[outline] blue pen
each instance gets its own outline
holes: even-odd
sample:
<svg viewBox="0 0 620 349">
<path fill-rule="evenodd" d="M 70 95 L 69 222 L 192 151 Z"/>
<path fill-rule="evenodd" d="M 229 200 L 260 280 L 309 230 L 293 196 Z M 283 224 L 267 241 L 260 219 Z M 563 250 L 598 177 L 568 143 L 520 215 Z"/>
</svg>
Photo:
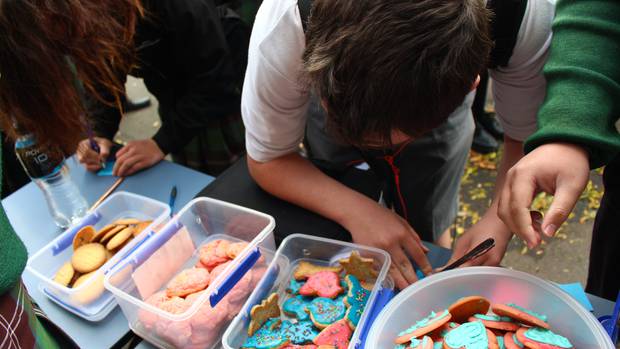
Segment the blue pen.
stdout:
<svg viewBox="0 0 620 349">
<path fill-rule="evenodd" d="M 177 194 L 177 187 L 175 186 L 173 186 L 170 193 L 169 201 L 170 213 L 170 217 L 172 217 L 173 216 L 174 208 L 175 203 Z"/>
<path fill-rule="evenodd" d="M 90 148 L 94 151 L 98 153 L 100 153 L 100 148 L 94 139 L 94 136 L 93 131 L 90 125 L 91 124 L 87 124 L 87 133 L 89 140 Z M 105 161 L 101 161 L 101 165 L 103 169 L 104 168 L 106 167 Z"/>
</svg>

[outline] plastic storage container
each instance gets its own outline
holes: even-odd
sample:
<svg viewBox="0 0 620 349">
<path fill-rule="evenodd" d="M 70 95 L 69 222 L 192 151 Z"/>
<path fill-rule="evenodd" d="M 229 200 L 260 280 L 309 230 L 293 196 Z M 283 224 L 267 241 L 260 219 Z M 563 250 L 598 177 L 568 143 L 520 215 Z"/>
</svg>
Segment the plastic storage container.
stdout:
<svg viewBox="0 0 620 349">
<path fill-rule="evenodd" d="M 275 253 L 275 244 L 273 234 L 275 223 L 272 217 L 256 211 L 210 198 L 197 198 L 185 206 L 163 229 L 105 277 L 105 287 L 114 294 L 133 331 L 143 338 L 159 348 L 212 348 L 219 344 L 222 332 L 242 307 L 254 287 L 262 278 Z M 211 281 L 206 289 L 195 296 L 187 296 L 181 308 L 175 309 L 176 313 L 165 311 L 147 302 L 159 292 L 165 289 L 168 282 L 181 271 L 196 266 L 199 260 L 198 248 L 217 239 L 224 239 L 232 242 L 245 241 L 249 244 Z M 194 299 L 189 303 L 189 297 Z"/>
<path fill-rule="evenodd" d="M 471 267 L 444 272 L 428 277 L 412 285 L 397 295 L 383 310 L 372 325 L 366 344 L 366 348 L 395 348 L 394 340 L 399 332 L 409 327 L 417 320 L 421 319 L 431 311 L 445 309 L 453 302 L 462 297 L 473 295 L 482 295 L 492 302 L 505 303 L 515 303 L 539 313 L 547 315 L 552 330 L 567 337 L 575 348 L 583 348 L 614 349 L 612 343 L 597 319 L 571 297 L 556 286 L 530 274 L 497 267 Z"/>
<path fill-rule="evenodd" d="M 70 228 L 29 258 L 26 268 L 40 280 L 39 287 L 50 299 L 67 310 L 89 321 L 98 321 L 104 318 L 116 305 L 113 295 L 105 290 L 103 283 L 104 275 L 110 271 L 114 266 L 138 246 L 154 234 L 153 230 L 163 225 L 168 218 L 170 213 L 169 206 L 158 201 L 135 194 L 124 192 L 117 192 L 109 197 L 95 209 L 84 217 L 78 224 Z M 55 282 L 53 278 L 60 267 L 71 259 L 73 254 L 72 241 L 77 232 L 85 226 L 93 225 L 96 231 L 121 218 L 135 218 L 141 220 L 152 220 L 153 222 L 119 251 L 107 262 L 97 270 L 96 274 L 77 288 L 69 288 Z"/>
<path fill-rule="evenodd" d="M 279 294 L 280 306 L 288 298 L 286 290 L 294 270 L 301 261 L 306 261 L 321 265 L 337 265 L 338 259 L 347 258 L 353 250 L 357 250 L 363 257 L 375 259 L 375 267 L 379 272 L 372 291 L 358 325 L 351 338 L 349 348 L 361 348 L 360 344 L 369 324 L 373 306 L 377 304 L 377 300 L 383 288 L 394 288 L 391 279 L 386 279 L 390 263 L 390 257 L 388 253 L 382 250 L 346 242 L 299 234 L 293 234 L 284 239 L 263 279 L 254 291 L 239 314 L 233 321 L 225 333 L 222 340 L 223 347 L 227 349 L 240 348 L 247 338 L 247 330 L 250 319 L 250 309 L 274 292 Z"/>
</svg>

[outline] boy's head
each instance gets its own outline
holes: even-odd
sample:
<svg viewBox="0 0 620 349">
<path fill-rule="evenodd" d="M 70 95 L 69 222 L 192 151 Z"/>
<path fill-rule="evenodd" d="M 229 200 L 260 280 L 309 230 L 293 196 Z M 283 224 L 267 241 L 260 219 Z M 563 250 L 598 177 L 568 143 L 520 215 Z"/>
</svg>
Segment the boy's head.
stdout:
<svg viewBox="0 0 620 349">
<path fill-rule="evenodd" d="M 314 0 L 306 34 L 307 44 L 303 59 L 308 81 L 319 95 L 328 114 L 327 121 L 328 128 L 346 142 L 357 146 L 390 145 L 394 131 L 415 138 L 440 125 L 462 102 L 467 93 L 473 89 L 478 75 L 485 67 L 492 44 L 489 34 L 489 14 L 483 0 Z"/>
</svg>

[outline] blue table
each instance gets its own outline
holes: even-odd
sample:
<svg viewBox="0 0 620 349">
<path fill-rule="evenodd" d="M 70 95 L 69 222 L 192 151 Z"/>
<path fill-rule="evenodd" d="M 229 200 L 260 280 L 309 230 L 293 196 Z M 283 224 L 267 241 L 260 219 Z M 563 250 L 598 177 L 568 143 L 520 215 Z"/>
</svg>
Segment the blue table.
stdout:
<svg viewBox="0 0 620 349">
<path fill-rule="evenodd" d="M 62 309 L 40 292 L 37 281 L 32 274 L 24 272 L 23 280 L 31 296 L 49 318 L 71 337 L 82 348 L 109 348 L 129 332 L 127 321 L 118 307 L 102 321 L 94 323 L 84 320 Z M 172 186 L 176 185 L 178 189 L 175 212 L 192 199 L 195 195 L 212 181 L 212 177 L 166 161 L 162 162 L 147 170 L 125 179 L 116 191 L 126 191 L 146 196 L 167 203 Z M 17 234 L 24 242 L 30 255 L 34 253 L 58 236 L 61 230 L 55 226 L 49 213 L 42 193 L 34 183 L 30 183 L 2 201 L 8 217 Z M 92 205 L 112 184 L 117 179 L 113 177 L 99 177 L 84 170 L 73 157 L 67 161 L 72 177 L 86 199 Z"/>
</svg>

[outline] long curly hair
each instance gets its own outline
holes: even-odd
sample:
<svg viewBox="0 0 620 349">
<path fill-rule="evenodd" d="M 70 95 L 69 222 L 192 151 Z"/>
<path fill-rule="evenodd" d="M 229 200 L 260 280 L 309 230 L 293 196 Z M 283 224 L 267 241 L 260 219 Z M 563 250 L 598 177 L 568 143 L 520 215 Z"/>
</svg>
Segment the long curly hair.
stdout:
<svg viewBox="0 0 620 349">
<path fill-rule="evenodd" d="M 41 143 L 58 145 L 67 153 L 73 152 L 78 142 L 84 135 L 85 127 L 82 116 L 85 112 L 78 81 L 82 84 L 86 93 L 107 104 L 120 105 L 120 95 L 125 92 L 122 83 L 123 73 L 129 72 L 134 59 L 133 39 L 137 22 L 144 12 L 140 0 L 0 0 L 0 127 L 12 138 L 16 137 L 15 123 L 21 129 L 34 134 Z"/>
</svg>

